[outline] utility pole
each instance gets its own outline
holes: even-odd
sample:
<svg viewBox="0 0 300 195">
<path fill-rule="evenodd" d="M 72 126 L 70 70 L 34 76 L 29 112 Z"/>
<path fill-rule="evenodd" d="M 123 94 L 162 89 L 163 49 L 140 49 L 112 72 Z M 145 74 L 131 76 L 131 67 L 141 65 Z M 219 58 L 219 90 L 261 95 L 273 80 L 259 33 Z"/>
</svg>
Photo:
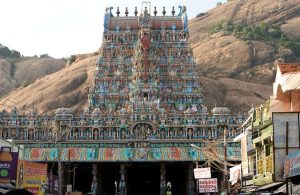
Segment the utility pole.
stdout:
<svg viewBox="0 0 300 195">
<path fill-rule="evenodd" d="M 289 139 L 289 124 L 287 120 L 286 122 L 286 149 L 285 147 L 286 151 L 286 157 L 288 155 L 288 151 Z M 286 184 L 286 194 L 289 194 L 289 190 L 288 179 L 287 177 L 285 182 Z"/>
<path fill-rule="evenodd" d="M 208 168 L 209 166 L 212 173 L 211 162 L 208 158 Z M 206 195 L 210 195 L 211 193 L 208 192 Z M 197 195 L 198 195 L 198 194 L 197 193 Z"/>
<path fill-rule="evenodd" d="M 196 179 L 196 189 L 197 195 L 199 194 L 199 179 Z M 198 165 L 198 161 L 196 159 L 196 170 L 199 166 Z"/>
<path fill-rule="evenodd" d="M 224 131 L 224 182 L 225 194 L 228 195 L 229 195 L 228 184 L 228 179 L 227 164 L 227 130 L 225 126 Z"/>
<path fill-rule="evenodd" d="M 59 180 L 58 185 L 59 191 L 59 195 L 63 195 L 62 186 L 62 171 L 61 156 L 61 146 L 59 141 L 58 143 L 58 178 Z"/>
<path fill-rule="evenodd" d="M 59 195 L 63 195 L 62 186 L 62 171 L 61 156 L 61 147 L 60 143 L 61 139 L 61 132 L 60 121 L 58 121 L 58 132 L 57 137 L 58 135 L 57 139 L 58 145 L 58 189 Z"/>
<path fill-rule="evenodd" d="M 70 155 L 70 149 L 68 149 L 68 185 L 72 184 L 71 183 L 71 179 L 69 178 L 71 178 L 70 173 L 71 172 L 70 167 L 70 157 L 71 153 Z"/>
</svg>

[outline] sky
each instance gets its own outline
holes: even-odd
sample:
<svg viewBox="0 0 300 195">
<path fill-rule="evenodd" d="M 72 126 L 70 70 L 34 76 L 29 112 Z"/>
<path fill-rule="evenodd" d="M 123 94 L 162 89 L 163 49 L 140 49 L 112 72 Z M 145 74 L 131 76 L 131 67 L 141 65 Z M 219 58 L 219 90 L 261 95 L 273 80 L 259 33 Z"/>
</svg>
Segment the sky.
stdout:
<svg viewBox="0 0 300 195">
<path fill-rule="evenodd" d="M 74 54 L 87 53 L 97 51 L 101 44 L 103 29 L 103 20 L 105 8 L 109 6 L 113 6 L 112 14 L 116 15 L 117 7 L 120 7 L 121 15 L 124 15 L 126 5 L 129 11 L 129 15 L 133 15 L 134 7 L 138 7 L 138 11 L 141 11 L 142 0 L 25 0 L 0 0 L 0 43 L 10 48 L 18 51 L 25 56 L 29 56 L 45 54 L 58 58 L 67 57 Z M 177 14 L 178 12 L 178 5 L 186 5 L 189 19 L 194 18 L 198 13 L 205 12 L 216 6 L 216 2 L 224 2 L 227 0 L 151 0 L 152 13 L 154 5 L 157 7 L 158 15 L 162 15 L 162 7 L 165 6 L 168 15 L 171 15 L 172 6 L 174 6 Z"/>
</svg>

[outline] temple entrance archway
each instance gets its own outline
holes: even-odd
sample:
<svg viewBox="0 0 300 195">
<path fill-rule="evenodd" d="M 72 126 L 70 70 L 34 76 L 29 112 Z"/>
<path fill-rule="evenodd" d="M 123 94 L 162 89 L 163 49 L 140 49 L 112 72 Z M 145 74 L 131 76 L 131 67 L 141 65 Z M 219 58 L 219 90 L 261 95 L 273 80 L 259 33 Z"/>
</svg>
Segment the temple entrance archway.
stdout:
<svg viewBox="0 0 300 195">
<path fill-rule="evenodd" d="M 133 163 L 127 166 L 127 189 L 128 195 L 156 195 L 160 194 L 160 170 L 159 163 Z"/>
</svg>

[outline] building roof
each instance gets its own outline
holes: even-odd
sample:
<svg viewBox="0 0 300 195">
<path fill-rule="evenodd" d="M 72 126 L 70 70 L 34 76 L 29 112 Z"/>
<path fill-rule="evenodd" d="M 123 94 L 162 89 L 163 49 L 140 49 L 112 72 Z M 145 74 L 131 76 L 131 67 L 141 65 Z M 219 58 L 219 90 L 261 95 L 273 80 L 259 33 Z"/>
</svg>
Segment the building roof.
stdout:
<svg viewBox="0 0 300 195">
<path fill-rule="evenodd" d="M 285 183 L 281 182 L 272 182 L 272 183 L 262 186 L 256 189 L 256 191 L 262 191 L 273 188 L 278 187 L 280 186 L 278 185 L 282 185 Z"/>
<path fill-rule="evenodd" d="M 280 70 L 282 75 L 287 73 L 296 72 L 300 72 L 300 63 L 280 63 L 279 65 L 278 63 L 279 69 Z"/>
<path fill-rule="evenodd" d="M 290 182 L 289 182 L 288 186 L 289 190 L 289 192 L 293 192 L 290 194 L 299 194 L 300 192 L 300 185 L 295 185 Z M 282 186 L 275 191 L 275 194 L 280 193 L 285 193 L 286 191 L 286 185 L 284 185 Z"/>
<path fill-rule="evenodd" d="M 275 81 L 273 84 L 273 97 L 274 99 L 278 99 L 281 95 L 289 91 L 296 90 L 300 89 L 300 63 L 279 63 L 277 67 L 277 71 Z"/>
</svg>

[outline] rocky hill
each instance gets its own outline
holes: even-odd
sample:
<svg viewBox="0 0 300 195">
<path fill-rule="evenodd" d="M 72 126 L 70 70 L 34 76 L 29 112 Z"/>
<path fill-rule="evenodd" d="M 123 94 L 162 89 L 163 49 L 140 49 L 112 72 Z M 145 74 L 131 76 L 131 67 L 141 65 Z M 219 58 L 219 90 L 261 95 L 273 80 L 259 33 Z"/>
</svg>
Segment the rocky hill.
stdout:
<svg viewBox="0 0 300 195">
<path fill-rule="evenodd" d="M 48 56 L 44 57 L 16 57 L 6 56 L 0 55 L 0 97 L 1 97 L 14 90 L 19 87 L 23 87 L 29 85 L 38 78 L 40 78 L 44 76 L 55 72 L 61 69 L 66 66 L 66 61 L 60 59 L 56 59 Z"/>
<path fill-rule="evenodd" d="M 97 59 L 97 55 L 92 54 L 76 62 L 55 73 L 46 76 L 37 80 L 29 86 L 19 88 L 1 99 L 0 104 L 0 110 L 3 109 L 10 110 L 15 106 L 24 112 L 33 107 L 34 106 L 40 113 L 53 112 L 60 107 L 72 107 L 77 112 L 82 112 L 88 105 L 87 99 L 89 89 L 92 84 L 93 78 L 95 71 L 95 64 Z M 215 105 L 222 106 L 229 106 L 233 111 L 242 112 L 248 111 L 251 107 L 252 104 L 256 105 L 269 98 L 271 91 L 271 87 L 258 84 L 252 84 L 245 82 L 227 78 L 213 79 L 203 76 L 200 77 L 200 82 L 203 87 L 203 91 L 206 101 L 210 108 Z"/>
<path fill-rule="evenodd" d="M 275 73 L 274 61 L 281 59 L 288 61 L 298 61 L 300 58 L 300 0 L 233 0 L 204 13 L 198 14 L 198 16 L 190 21 L 190 42 L 201 74 L 214 78 L 227 77 L 254 83 L 265 84 L 269 85 L 274 81 Z"/>
</svg>

